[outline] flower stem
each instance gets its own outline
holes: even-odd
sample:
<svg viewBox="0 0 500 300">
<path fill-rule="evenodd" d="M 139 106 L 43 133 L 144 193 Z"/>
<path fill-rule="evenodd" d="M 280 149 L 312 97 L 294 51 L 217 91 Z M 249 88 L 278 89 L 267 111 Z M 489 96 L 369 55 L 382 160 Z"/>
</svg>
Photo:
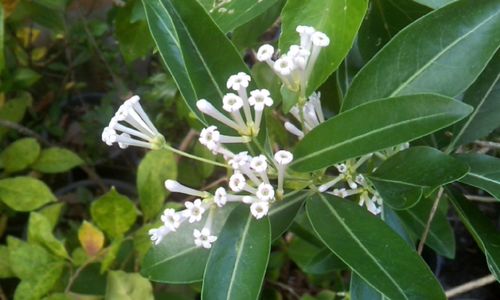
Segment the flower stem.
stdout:
<svg viewBox="0 0 500 300">
<path fill-rule="evenodd" d="M 226 168 L 230 167 L 229 166 L 225 164 L 214 161 L 200 157 L 193 155 L 183 151 L 177 149 L 172 147 L 167 144 L 164 144 L 163 147 L 164 149 L 172 151 L 172 152 L 185 157 L 205 163 L 209 164 Z"/>
</svg>

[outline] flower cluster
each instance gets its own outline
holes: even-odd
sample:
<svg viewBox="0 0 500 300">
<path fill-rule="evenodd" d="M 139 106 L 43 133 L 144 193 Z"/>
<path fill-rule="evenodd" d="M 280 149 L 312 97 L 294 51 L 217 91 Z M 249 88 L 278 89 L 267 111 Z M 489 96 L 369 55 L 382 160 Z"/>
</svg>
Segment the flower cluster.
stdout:
<svg viewBox="0 0 500 300">
<path fill-rule="evenodd" d="M 303 124 L 303 130 L 301 130 L 296 126 L 292 123 L 288 121 L 284 123 L 285 129 L 300 139 L 304 138 L 304 131 L 307 133 L 317 126 L 325 121 L 324 115 L 322 110 L 320 96 L 321 96 L 320 92 L 314 92 L 309 98 L 303 105 L 302 109 L 296 104 L 291 108 L 290 112 L 293 116 L 298 122 Z"/>
</svg>

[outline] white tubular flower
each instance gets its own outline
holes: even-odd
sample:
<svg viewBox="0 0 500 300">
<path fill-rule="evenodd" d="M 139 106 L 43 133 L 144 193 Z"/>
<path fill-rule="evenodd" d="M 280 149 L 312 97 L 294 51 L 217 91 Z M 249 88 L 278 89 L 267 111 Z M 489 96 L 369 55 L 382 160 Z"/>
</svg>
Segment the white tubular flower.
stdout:
<svg viewBox="0 0 500 300">
<path fill-rule="evenodd" d="M 285 129 L 292 134 L 296 136 L 300 139 L 301 139 L 304 137 L 304 133 L 298 128 L 296 126 L 289 122 L 285 122 L 284 125 Z"/>
<path fill-rule="evenodd" d="M 268 214 L 269 208 L 269 203 L 266 201 L 258 201 L 251 204 L 250 209 L 252 214 L 256 219 L 260 219 Z"/>
<path fill-rule="evenodd" d="M 111 145 L 116 142 L 119 143 L 120 148 L 126 148 L 129 146 L 136 146 L 151 149 L 161 147 L 157 144 L 165 139 L 163 137 L 158 131 L 142 108 L 139 102 L 140 98 L 137 96 L 133 96 L 122 104 L 113 117 L 107 127 L 104 128 L 102 135 L 102 139 L 107 145 Z M 118 123 L 120 122 L 124 122 L 124 124 Z M 125 125 L 127 124 L 131 126 L 131 127 Z"/>
<path fill-rule="evenodd" d="M 229 186 L 233 192 L 239 192 L 245 189 L 246 185 L 246 180 L 244 176 L 240 173 L 234 173 L 230 178 L 229 182 Z"/>
<path fill-rule="evenodd" d="M 270 62 L 274 53 L 274 47 L 268 44 L 264 44 L 258 49 L 257 54 L 256 56 L 258 61 L 263 62 Z"/>
<path fill-rule="evenodd" d="M 161 226 L 158 228 L 154 228 L 149 230 L 148 233 L 150 236 L 151 241 L 155 244 L 153 245 L 158 245 L 169 232 L 169 229 L 165 226 Z"/>
<path fill-rule="evenodd" d="M 292 45 L 291 47 L 290 45 L 290 50 L 288 51 L 287 56 L 291 58 L 293 61 L 295 66 L 300 69 L 303 70 L 306 68 L 307 62 L 310 55 L 309 51 L 297 45 Z"/>
<path fill-rule="evenodd" d="M 238 74 L 230 76 L 227 82 L 227 88 L 229 89 L 233 89 L 234 91 L 238 91 L 242 88 L 247 88 L 251 79 L 251 77 L 247 74 L 243 72 L 239 72 Z"/>
<path fill-rule="evenodd" d="M 378 215 L 380 212 L 381 214 L 381 207 L 378 206 L 377 198 L 375 195 L 371 198 L 369 197 L 367 192 L 363 192 L 360 197 L 359 204 L 361 206 L 365 205 L 368 211 L 375 215 Z"/>
<path fill-rule="evenodd" d="M 258 90 L 254 90 L 250 92 L 251 96 L 248 100 L 250 105 L 254 107 L 255 111 L 263 111 L 266 106 L 269 107 L 273 105 L 273 101 L 270 97 L 270 92 L 266 89 L 262 89 Z"/>
<path fill-rule="evenodd" d="M 268 166 L 266 158 L 263 154 L 253 158 L 252 159 L 250 163 L 250 167 L 253 171 L 257 172 L 265 183 L 269 184 L 269 180 L 267 174 L 267 170 Z"/>
<path fill-rule="evenodd" d="M 204 99 L 199 99 L 196 104 L 198 109 L 203 113 L 207 115 L 236 130 L 239 131 L 244 129 L 244 127 L 243 127 L 227 117 L 216 109 L 211 103 Z"/>
<path fill-rule="evenodd" d="M 283 55 L 277 60 L 276 60 L 273 66 L 274 70 L 280 75 L 285 77 L 290 75 L 293 71 L 295 68 L 293 61 L 288 56 L 284 55 Z"/>
<path fill-rule="evenodd" d="M 172 192 L 180 193 L 198 197 L 202 198 L 206 198 L 210 195 L 209 193 L 193 189 L 183 185 L 178 182 L 174 180 L 167 180 L 166 179 L 165 184 L 166 189 Z"/>
<path fill-rule="evenodd" d="M 319 186 L 318 189 L 320 192 L 324 192 L 339 182 L 343 179 L 345 178 L 345 176 L 344 174 L 340 174 L 340 175 L 336 177 L 332 180 L 326 183 Z"/>
<path fill-rule="evenodd" d="M 320 101 L 321 95 L 321 93 L 319 92 L 313 92 L 309 97 L 309 101 L 313 106 L 320 123 L 324 122 L 325 120 L 321 105 L 321 99 Z"/>
<path fill-rule="evenodd" d="M 334 195 L 339 197 L 344 198 L 348 196 L 347 191 L 345 188 L 340 188 L 342 189 L 334 189 L 332 193 Z"/>
<path fill-rule="evenodd" d="M 311 53 L 308 64 L 307 65 L 305 73 L 305 78 L 309 78 L 310 75 L 319 55 L 321 49 L 329 45 L 330 41 L 329 39 L 324 33 L 320 32 L 316 32 L 312 34 L 311 39 L 313 47 L 312 48 Z"/>
<path fill-rule="evenodd" d="M 309 102 L 308 102 L 303 106 L 304 118 L 305 122 L 309 125 L 310 128 L 314 128 L 320 124 L 320 123 L 316 115 L 316 113 L 313 105 Z"/>
<path fill-rule="evenodd" d="M 228 162 L 233 169 L 235 170 L 239 170 L 243 167 L 249 165 L 251 160 L 251 156 L 249 156 L 247 151 L 243 151 L 237 154 L 231 159 Z"/>
<path fill-rule="evenodd" d="M 163 222 L 165 227 L 166 227 L 171 231 L 176 231 L 176 229 L 180 226 L 181 220 L 180 221 L 181 218 L 179 214 L 173 209 L 166 209 L 161 217 L 162 222 Z"/>
<path fill-rule="evenodd" d="M 346 173 L 348 169 L 346 165 L 347 164 L 341 163 L 343 164 L 339 164 L 335 165 L 335 166 L 339 172 L 344 174 Z"/>
<path fill-rule="evenodd" d="M 365 186 L 366 182 L 366 181 L 363 175 L 359 174 L 355 177 L 355 182 L 363 186 Z"/>
<path fill-rule="evenodd" d="M 255 202 L 258 202 L 258 199 L 255 197 L 246 195 L 242 197 L 242 202 L 246 204 L 251 204 Z"/>
<path fill-rule="evenodd" d="M 214 195 L 214 203 L 219 207 L 223 207 L 227 202 L 227 194 L 226 190 L 222 187 L 217 188 Z"/>
<path fill-rule="evenodd" d="M 262 201 L 270 201 L 275 198 L 274 197 L 275 193 L 273 188 L 272 185 L 265 183 L 261 183 L 258 187 L 256 194 L 257 198 Z"/>
<path fill-rule="evenodd" d="M 217 239 L 217 237 L 212 235 L 211 234 L 210 230 L 207 228 L 203 228 L 201 231 L 197 229 L 194 229 L 193 233 L 195 245 L 198 247 L 202 247 L 206 249 L 210 249 L 212 247 L 212 243 L 214 243 Z"/>
<path fill-rule="evenodd" d="M 205 211 L 205 209 L 202 204 L 201 199 L 197 199 L 193 202 L 188 201 L 184 203 L 186 208 L 186 210 L 184 210 L 185 215 L 188 219 L 189 223 L 198 222 L 202 219 L 203 214 Z"/>
<path fill-rule="evenodd" d="M 317 31 L 318 32 L 313 33 L 311 37 L 311 40 L 314 46 L 321 47 L 326 47 L 330 44 L 330 40 L 327 35 L 321 32 Z"/>
<path fill-rule="evenodd" d="M 305 49 L 309 50 L 311 47 L 311 37 L 316 31 L 313 27 L 309 26 L 306 26 L 301 25 L 297 26 L 296 30 L 299 34 L 300 38 L 300 46 Z"/>
<path fill-rule="evenodd" d="M 246 128 L 246 125 L 241 115 L 240 110 L 243 106 L 244 105 L 243 101 L 241 97 L 233 93 L 229 93 L 223 96 L 223 109 L 230 113 L 233 119 L 238 125 L 241 128 Z"/>
<path fill-rule="evenodd" d="M 200 143 L 205 146 L 210 150 L 213 151 L 217 149 L 219 147 L 220 143 L 220 132 L 218 131 L 216 126 L 209 126 L 209 127 L 202 129 L 199 139 Z"/>
<path fill-rule="evenodd" d="M 285 150 L 281 150 L 277 152 L 276 152 L 274 156 L 274 158 L 278 164 L 278 165 L 282 165 L 284 166 L 289 164 L 293 159 L 293 154 L 290 152 Z"/>
<path fill-rule="evenodd" d="M 356 189 L 358 187 L 357 183 L 353 181 L 351 176 L 347 176 L 346 179 L 346 180 L 348 184 L 351 189 Z"/>
</svg>

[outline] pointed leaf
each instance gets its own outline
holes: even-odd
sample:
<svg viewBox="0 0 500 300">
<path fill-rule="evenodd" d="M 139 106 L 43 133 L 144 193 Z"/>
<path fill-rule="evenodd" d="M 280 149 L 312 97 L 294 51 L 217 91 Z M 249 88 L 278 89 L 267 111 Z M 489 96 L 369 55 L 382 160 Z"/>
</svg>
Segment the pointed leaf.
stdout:
<svg viewBox="0 0 500 300">
<path fill-rule="evenodd" d="M 400 144 L 426 135 L 456 122 L 468 115 L 473 110 L 470 106 L 446 97 L 435 95 L 410 95 L 392 98 L 382 99 L 370 102 L 340 114 L 328 120 L 315 128 L 304 137 L 298 144 L 294 152 L 294 160 L 291 167 L 298 171 L 311 171 L 332 165 L 338 162 Z"/>
<path fill-rule="evenodd" d="M 230 75 L 240 72 L 250 72 L 235 48 L 208 15 L 202 6 L 195 0 L 172 0 L 150 1 L 143 0 L 149 27 L 163 61 L 172 75 L 182 95 L 190 109 L 202 120 L 203 118 L 196 107 L 196 101 L 204 97 L 218 108 L 226 89 L 226 82 Z"/>
<path fill-rule="evenodd" d="M 478 76 L 496 51 L 500 42 L 500 2 L 494 1 L 461 0 L 448 5 L 425 16 L 404 29 L 360 71 L 354 80 L 342 106 L 343 111 L 347 110 L 369 101 L 380 98 L 422 93 L 434 93 L 453 97 L 465 90 Z"/>
<path fill-rule="evenodd" d="M 258 299 L 269 259 L 271 238 L 270 225 L 268 216 L 258 220 L 253 217 L 246 205 L 241 205 L 234 209 L 224 225 L 210 254 L 204 276 L 202 295 L 202 299 L 228 299 L 235 300 L 242 299 L 247 300 Z"/>
<path fill-rule="evenodd" d="M 136 299 L 147 300 L 154 300 L 152 284 L 146 279 L 137 273 L 128 273 L 118 270 L 120 271 L 111 271 L 108 273 L 105 299 L 113 299 L 132 300 Z"/>
<path fill-rule="evenodd" d="M 292 44 L 299 44 L 300 39 L 295 27 L 299 25 L 313 26 L 317 30 L 325 33 L 330 39 L 330 45 L 321 51 L 308 84 L 306 95 L 310 94 L 320 86 L 338 67 L 351 48 L 366 11 L 368 4 L 367 0 L 348 1 L 340 0 L 318 0 L 314 1 L 292 0 L 288 0 L 282 12 L 282 34 L 280 38 L 279 45 L 282 53 L 285 53 Z"/>
<path fill-rule="evenodd" d="M 49 220 L 45 216 L 41 214 L 33 211 L 30 215 L 28 229 L 28 238 L 29 242 L 33 243 L 37 243 L 45 247 L 51 251 L 55 254 L 63 258 L 70 258 L 63 243 L 54 236 L 52 232 L 52 226 Z"/>
<path fill-rule="evenodd" d="M 456 0 L 412 0 L 418 3 L 422 4 L 434 9 L 437 9 L 446 5 Z"/>
<path fill-rule="evenodd" d="M 334 196 L 319 194 L 310 199 L 306 204 L 307 213 L 315 231 L 328 248 L 343 260 L 355 272 L 369 284 L 389 298 L 394 299 L 446 299 L 443 291 L 437 280 L 419 255 L 412 249 L 391 229 L 379 219 L 354 203 Z"/>
<path fill-rule="evenodd" d="M 38 157 L 40 153 L 40 146 L 36 139 L 32 138 L 24 138 L 18 140 L 11 144 L 1 152 L 0 157 L 6 172 L 12 173 L 13 172 L 17 172 L 25 169 L 34 162 Z"/>
<path fill-rule="evenodd" d="M 40 156 L 37 161 L 33 164 L 32 169 L 45 173 L 59 173 L 68 171 L 73 168 L 80 165 L 84 164 L 84 161 L 75 153 L 67 149 L 54 147 L 46 149 L 41 152 Z"/>
<path fill-rule="evenodd" d="M 48 203 L 56 201 L 56 199 L 49 188 L 45 183 L 37 179 L 29 177 L 14 177 L 0 180 L 0 198 L 6 205 L 15 210 L 24 212 L 34 210 Z"/>
<path fill-rule="evenodd" d="M 351 300 L 385 300 L 386 298 L 362 279 L 360 276 L 359 277 L 355 272 L 351 273 L 350 288 L 350 292 Z"/>
<path fill-rule="evenodd" d="M 87 255 L 91 257 L 96 256 L 100 251 L 103 247 L 105 239 L 103 233 L 98 228 L 94 226 L 90 223 L 85 220 L 80 227 L 78 231 L 78 238 L 82 247 Z"/>
<path fill-rule="evenodd" d="M 279 238 L 290 226 L 293 222 L 295 217 L 302 206 L 305 200 L 310 194 L 303 192 L 294 192 L 289 195 L 282 200 L 273 204 L 270 209 L 269 214 L 269 218 L 271 226 L 271 234 L 272 240 Z"/>
<path fill-rule="evenodd" d="M 470 166 L 470 170 L 467 175 L 460 180 L 462 182 L 477 187 L 486 191 L 500 201 L 500 159 L 495 157 L 482 154 L 461 154 L 455 156 L 460 160 L 466 163 Z"/>
</svg>

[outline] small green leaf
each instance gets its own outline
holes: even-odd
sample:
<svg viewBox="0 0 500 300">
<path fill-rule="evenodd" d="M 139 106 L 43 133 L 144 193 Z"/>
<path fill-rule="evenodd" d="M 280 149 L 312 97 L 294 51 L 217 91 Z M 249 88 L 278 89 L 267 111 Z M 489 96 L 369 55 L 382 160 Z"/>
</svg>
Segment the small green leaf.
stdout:
<svg viewBox="0 0 500 300">
<path fill-rule="evenodd" d="M 30 244 L 15 238 L 9 236 L 7 239 L 9 254 L 9 261 L 12 271 L 17 277 L 23 280 L 28 280 L 46 272 L 45 267 L 56 261 L 56 258 L 41 246 L 34 244 Z"/>
<path fill-rule="evenodd" d="M 90 223 L 85 220 L 80 227 L 78 231 L 78 238 L 82 247 L 85 252 L 87 256 L 93 257 L 97 255 L 103 247 L 105 239 L 104 234 L 97 228 Z"/>
<path fill-rule="evenodd" d="M 121 236 L 130 229 L 130 228 L 135 222 L 137 216 L 134 204 L 126 196 L 119 194 L 113 187 L 110 191 L 92 203 L 91 210 L 92 220 L 112 238 Z"/>
<path fill-rule="evenodd" d="M 56 201 L 55 197 L 47 186 L 41 181 L 37 179 L 29 177 L 14 177 L 0 180 L 0 198 L 6 205 L 15 210 L 25 212 L 34 210 L 48 203 Z"/>
<path fill-rule="evenodd" d="M 65 258 L 70 258 L 62 242 L 56 239 L 52 232 L 52 226 L 49 220 L 43 215 L 39 213 L 35 212 L 31 212 L 29 220 L 28 231 L 28 239 L 30 243 L 36 243 L 41 245 L 45 247 L 56 255 Z"/>
<path fill-rule="evenodd" d="M 137 299 L 146 300 L 154 300 L 152 285 L 147 279 L 143 278 L 140 274 L 136 273 L 126 273 L 122 271 L 110 271 L 108 275 L 105 299 L 111 300 L 114 299 L 133 300 Z"/>
<path fill-rule="evenodd" d="M 40 153 L 40 146 L 36 139 L 32 138 L 24 138 L 18 140 L 7 147 L 0 155 L 0 160 L 2 160 L 5 171 L 11 173 L 20 171 L 25 169 L 34 162 L 38 157 Z"/>
<path fill-rule="evenodd" d="M 373 174 L 368 176 L 382 197 L 385 203 L 395 209 L 406 209 L 416 204 L 420 199 L 423 194 L 423 188 L 433 188 L 453 182 L 461 178 L 467 174 L 469 168 L 466 164 L 433 148 L 424 146 L 417 146 L 399 152 L 389 158 L 382 163 Z"/>
<path fill-rule="evenodd" d="M 27 107 L 31 105 L 32 101 L 32 96 L 28 93 L 25 92 L 20 94 L 17 98 L 12 99 L 8 101 L 0 107 L 0 119 L 16 123 L 20 122 L 23 118 Z M 3 137 L 8 129 L 0 126 L 0 141 Z"/>
<path fill-rule="evenodd" d="M 80 165 L 84 164 L 84 161 L 75 153 L 67 149 L 60 148 L 56 147 L 51 147 L 53 148 L 44 149 L 41 153 L 38 159 L 31 167 L 35 170 L 39 171 L 43 173 L 59 173 L 68 171 L 73 168 Z"/>
<path fill-rule="evenodd" d="M 449 189 L 448 192 L 450 196 L 450 200 L 463 223 L 474 238 L 479 246 L 486 256 L 489 269 L 498 281 L 500 281 L 500 236 L 498 232 L 491 222 L 469 201 L 463 197 L 459 191 Z"/>
<path fill-rule="evenodd" d="M 112 265 L 116 259 L 119 251 L 121 248 L 123 242 L 123 238 L 117 238 L 111 242 L 110 246 L 106 248 L 106 253 L 101 263 L 100 273 L 104 273 L 109 270 L 109 269 Z"/>
<path fill-rule="evenodd" d="M 28 279 L 22 280 L 20 284 L 17 287 L 14 296 L 14 300 L 26 300 L 30 299 L 35 300 L 41 299 L 45 295 L 52 290 L 60 278 L 63 272 L 64 268 L 64 262 L 60 261 L 56 261 L 45 266 L 43 271 Z"/>
<path fill-rule="evenodd" d="M 156 150 L 148 152 L 148 153 L 141 162 L 138 168 L 137 175 L 137 184 L 141 208 L 145 219 L 149 220 L 157 216 L 161 210 L 166 197 L 168 193 L 164 186 L 164 181 L 168 179 L 177 179 L 177 165 L 171 151 L 165 150 Z"/>
<path fill-rule="evenodd" d="M 464 0 L 454 2 L 419 19 L 398 33 L 355 77 L 342 105 L 342 112 L 364 103 L 381 98 L 423 93 L 433 93 L 453 97 L 464 91 L 479 75 L 496 51 L 500 42 L 500 1 L 486 1 Z"/>
<path fill-rule="evenodd" d="M 313 1 L 293 0 L 288 0 L 282 12 L 282 34 L 280 38 L 279 45 L 281 52 L 285 53 L 292 44 L 299 44 L 300 39 L 295 27 L 299 25 L 313 26 L 317 30 L 325 33 L 330 39 L 330 45 L 321 51 L 313 71 L 307 87 L 306 95 L 310 95 L 315 90 L 327 79 L 332 72 L 336 70 L 351 48 L 366 11 L 368 4 L 367 0 L 348 1 L 340 0 L 317 0 Z"/>
<path fill-rule="evenodd" d="M 50 224 L 51 230 L 54 230 L 58 222 L 61 215 L 61 212 L 65 204 L 63 203 L 54 203 L 56 204 L 48 205 L 39 210 L 39 213 L 45 217 L 49 222 Z"/>
<path fill-rule="evenodd" d="M 3 245 L 0 245 L 0 279 L 6 278 L 13 277 L 15 276 L 11 268 L 9 260 L 9 251 L 7 247 Z"/>
<path fill-rule="evenodd" d="M 311 171 L 332 165 L 341 161 L 373 152 L 419 138 L 456 122 L 468 115 L 472 111 L 471 107 L 453 99 L 436 95 L 410 95 L 376 100 L 342 113 L 328 120 L 315 128 L 304 137 L 298 144 L 294 152 L 294 160 L 291 165 L 296 171 Z"/>
<path fill-rule="evenodd" d="M 241 205 L 234 209 L 226 221 L 210 254 L 204 274 L 202 294 L 202 299 L 243 299 L 247 300 L 258 299 L 269 259 L 271 239 L 270 225 L 268 216 L 258 220 L 253 217 L 247 205 Z"/>
<path fill-rule="evenodd" d="M 470 166 L 470 170 L 468 174 L 459 181 L 477 187 L 486 191 L 500 201 L 500 159 L 495 157 L 482 154 L 460 154 L 455 157 Z"/>
<path fill-rule="evenodd" d="M 306 204 L 307 214 L 316 232 L 326 246 L 346 263 L 356 273 L 368 283 L 389 298 L 394 299 L 445 299 L 444 293 L 437 280 L 419 255 L 412 249 L 391 229 L 382 221 L 354 203 L 334 196 L 319 194 L 310 199 Z"/>
</svg>

